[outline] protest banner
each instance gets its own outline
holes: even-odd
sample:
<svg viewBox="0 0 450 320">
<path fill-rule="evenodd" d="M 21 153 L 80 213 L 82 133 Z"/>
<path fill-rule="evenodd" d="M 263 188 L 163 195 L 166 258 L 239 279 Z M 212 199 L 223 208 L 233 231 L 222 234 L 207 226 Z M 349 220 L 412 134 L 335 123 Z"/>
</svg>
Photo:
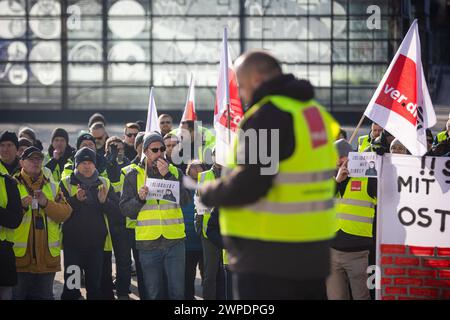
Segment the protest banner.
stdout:
<svg viewBox="0 0 450 320">
<path fill-rule="evenodd" d="M 388 154 L 383 157 L 381 170 L 378 181 L 377 238 L 377 265 L 381 267 L 381 273 L 378 280 L 377 299 L 413 299 L 422 298 L 433 299 L 450 298 L 450 158 L 440 157 L 421 157 L 405 155 L 394 155 Z"/>
</svg>

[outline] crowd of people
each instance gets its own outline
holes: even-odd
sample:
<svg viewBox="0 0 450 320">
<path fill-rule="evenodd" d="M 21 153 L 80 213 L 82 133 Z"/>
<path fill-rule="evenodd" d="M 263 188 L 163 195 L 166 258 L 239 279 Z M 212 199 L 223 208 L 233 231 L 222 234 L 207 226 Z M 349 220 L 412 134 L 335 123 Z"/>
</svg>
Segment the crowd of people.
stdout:
<svg viewBox="0 0 450 320">
<path fill-rule="evenodd" d="M 314 90 L 310 83 L 282 73 L 278 62 L 266 53 L 259 52 L 241 57 L 236 66 L 241 95 L 250 108 L 241 128 L 280 129 L 280 165 L 277 175 L 261 175 L 259 169 L 265 164 L 235 166 L 232 172 L 221 178 L 222 167 L 214 161 L 214 134 L 190 119 L 175 127 L 171 116 L 165 113 L 159 117 L 160 132 L 145 132 L 142 120 L 124 125 L 123 136 L 109 136 L 105 119 L 100 113 L 90 117 L 86 130 L 80 132 L 74 147 L 70 146 L 68 132 L 62 128 L 53 129 L 47 153 L 31 128 L 22 129 L 19 133 L 3 131 L 0 136 L 0 269 L 0 299 L 53 299 L 54 274 L 61 270 L 61 253 L 63 257 L 64 285 L 61 299 L 81 299 L 80 282 L 84 282 L 87 299 L 129 299 L 132 274 L 136 273 L 139 299 L 195 299 L 195 273 L 200 270 L 204 299 L 265 299 L 270 298 L 371 299 L 367 284 L 367 266 L 374 263 L 374 223 L 377 201 L 377 178 L 349 178 L 347 168 L 348 154 L 353 148 L 346 140 L 346 132 L 328 130 L 328 141 L 311 136 L 305 123 L 311 116 L 321 118 L 323 128 L 332 128 L 336 122 L 320 107 L 301 118 L 296 113 L 310 106 L 305 102 L 314 98 Z M 408 154 L 408 149 L 374 122 L 369 134 L 358 138 L 358 151 Z M 150 197 L 146 179 L 158 179 L 179 183 L 179 198 L 178 202 Z M 428 129 L 429 156 L 450 156 L 450 118 L 445 129 L 434 138 Z M 185 175 L 198 182 L 197 191 L 185 187 Z M 175 154 L 188 155 L 189 161 L 173 161 Z M 112 254 L 117 264 L 113 282 Z M 302 213 L 315 211 L 314 218 Z M 313 144 L 302 143 L 311 137 Z M 338 228 L 330 227 L 336 219 Z M 276 97 L 268 101 L 263 97 Z"/>
</svg>

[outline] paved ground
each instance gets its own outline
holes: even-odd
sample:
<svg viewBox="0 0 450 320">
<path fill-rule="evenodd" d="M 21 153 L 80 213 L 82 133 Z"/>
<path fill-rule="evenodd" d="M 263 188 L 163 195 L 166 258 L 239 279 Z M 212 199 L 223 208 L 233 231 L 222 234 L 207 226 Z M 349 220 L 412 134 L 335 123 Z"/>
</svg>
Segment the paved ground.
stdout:
<svg viewBox="0 0 450 320">
<path fill-rule="evenodd" d="M 54 285 L 54 293 L 55 299 L 60 300 L 63 288 L 64 281 L 63 276 L 63 271 L 57 273 L 55 278 Z M 200 273 L 197 268 L 197 274 L 195 282 L 195 296 L 197 300 L 202 300 L 202 291 Z M 131 289 L 130 300 L 139 300 L 139 297 L 137 284 L 137 280 L 136 276 L 133 276 L 131 282 L 130 291 Z M 81 292 L 84 298 L 86 297 L 86 291 L 84 287 L 82 287 Z M 113 259 L 113 280 L 115 277 L 115 269 L 114 256 Z M 63 265 L 63 256 L 62 258 L 61 265 Z"/>
</svg>

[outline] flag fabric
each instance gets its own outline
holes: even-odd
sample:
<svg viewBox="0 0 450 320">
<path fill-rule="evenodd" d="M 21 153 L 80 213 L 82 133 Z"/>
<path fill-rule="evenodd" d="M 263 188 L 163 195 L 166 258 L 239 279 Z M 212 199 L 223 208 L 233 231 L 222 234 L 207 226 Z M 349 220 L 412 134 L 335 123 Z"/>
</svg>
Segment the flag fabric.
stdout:
<svg viewBox="0 0 450 320">
<path fill-rule="evenodd" d="M 427 142 L 425 129 L 434 126 L 436 122 L 436 117 L 426 83 L 421 60 L 421 49 L 417 21 L 416 19 L 412 24 L 374 94 L 365 111 L 364 115 L 378 124 L 394 136 L 414 155 L 423 156 L 427 151 Z"/>
<path fill-rule="evenodd" d="M 158 116 L 154 98 L 153 91 L 153 86 L 150 90 L 147 118 L 145 132 L 151 132 L 155 131 L 160 132 L 158 120 Z"/>
<path fill-rule="evenodd" d="M 197 119 L 197 115 L 195 109 L 195 90 L 194 77 L 192 73 L 191 72 L 190 83 L 188 93 L 186 101 L 185 107 L 180 124 L 181 126 L 181 122 L 189 120 L 196 121 Z"/>
<path fill-rule="evenodd" d="M 225 27 L 222 44 L 222 50 L 220 58 L 219 73 L 218 81 L 216 91 L 216 98 L 214 110 L 214 126 L 216 137 L 215 157 L 217 163 L 223 166 L 227 166 L 227 156 L 232 151 L 232 147 L 239 124 L 243 117 L 243 110 L 241 101 L 239 95 L 236 75 L 232 67 L 232 61 L 229 52 L 229 47 L 227 41 L 227 31 Z"/>
</svg>

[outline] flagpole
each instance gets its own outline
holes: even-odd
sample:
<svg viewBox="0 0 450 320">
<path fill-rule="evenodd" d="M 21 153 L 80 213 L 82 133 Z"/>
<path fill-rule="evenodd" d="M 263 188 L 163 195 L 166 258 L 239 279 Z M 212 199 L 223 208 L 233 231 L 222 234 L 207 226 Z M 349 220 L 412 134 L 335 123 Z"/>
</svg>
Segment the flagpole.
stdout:
<svg viewBox="0 0 450 320">
<path fill-rule="evenodd" d="M 225 55 L 224 64 L 225 62 L 225 75 L 226 95 L 227 119 L 228 137 L 228 144 L 232 143 L 231 142 L 231 125 L 230 104 L 230 96 L 229 89 L 228 68 L 228 54 L 227 33 L 227 29 L 228 28 L 224 27 L 224 48 L 223 48 Z"/>
<path fill-rule="evenodd" d="M 353 133 L 348 142 L 350 143 L 348 144 L 351 144 L 357 133 L 359 129 L 362 124 L 364 119 L 365 119 L 365 115 L 363 114 L 360 120 Z"/>
</svg>

